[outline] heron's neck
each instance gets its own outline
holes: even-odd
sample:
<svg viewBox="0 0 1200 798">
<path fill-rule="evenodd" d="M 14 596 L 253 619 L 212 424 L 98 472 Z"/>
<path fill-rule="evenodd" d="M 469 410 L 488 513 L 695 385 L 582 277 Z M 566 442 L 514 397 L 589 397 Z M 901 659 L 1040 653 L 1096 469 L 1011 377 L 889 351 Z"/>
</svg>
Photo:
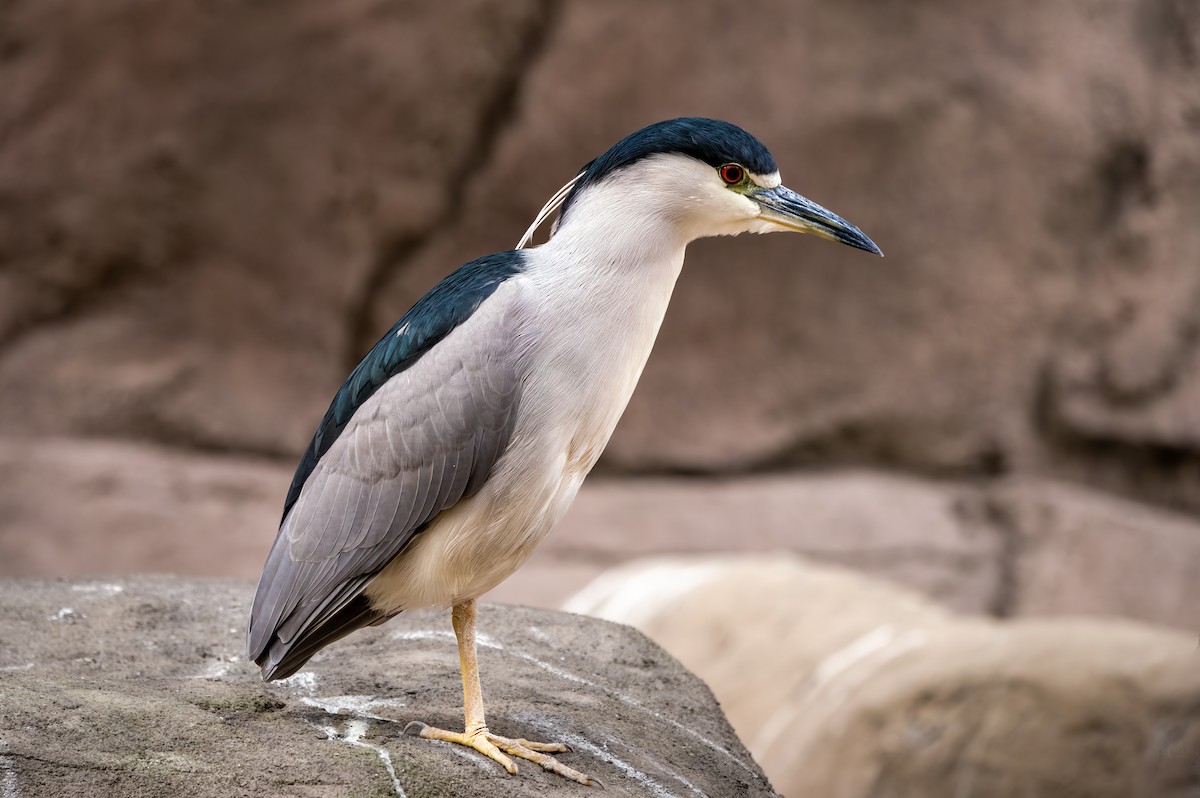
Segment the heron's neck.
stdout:
<svg viewBox="0 0 1200 798">
<path fill-rule="evenodd" d="M 686 246 L 694 237 L 678 219 L 665 210 L 656 197 L 617 183 L 593 187 L 576 199 L 567 215 L 548 242 L 540 247 L 547 260 L 557 263 L 565 278 L 587 281 L 594 290 L 610 282 L 644 289 L 666 283 L 668 295 L 680 271 Z"/>
<path fill-rule="evenodd" d="M 529 323 L 539 343 L 535 356 L 538 360 L 537 379 L 528 384 L 524 400 L 549 429 L 561 430 L 565 440 L 581 441 L 576 472 L 586 474 L 603 449 L 632 394 L 653 347 L 682 266 L 687 240 L 666 224 L 640 213 L 621 212 L 584 213 L 588 208 L 577 207 L 548 243 L 529 250 L 522 279 L 532 290 Z"/>
<path fill-rule="evenodd" d="M 542 315 L 555 320 L 554 329 L 560 331 L 565 344 L 594 363 L 590 368 L 608 369 L 618 364 L 633 385 L 652 348 L 682 266 L 688 238 L 669 217 L 658 214 L 628 191 L 617 197 L 606 196 L 604 191 L 592 191 L 581 197 L 549 242 L 530 250 L 524 275 L 536 286 L 535 293 Z"/>
</svg>

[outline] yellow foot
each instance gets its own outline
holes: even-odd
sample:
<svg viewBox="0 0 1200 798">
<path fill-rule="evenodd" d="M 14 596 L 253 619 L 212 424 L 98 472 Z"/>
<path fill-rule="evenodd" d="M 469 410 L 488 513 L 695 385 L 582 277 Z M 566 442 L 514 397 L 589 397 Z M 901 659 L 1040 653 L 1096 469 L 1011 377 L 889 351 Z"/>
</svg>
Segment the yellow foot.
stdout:
<svg viewBox="0 0 1200 798">
<path fill-rule="evenodd" d="M 405 727 L 405 734 L 463 745 L 472 748 L 497 762 L 510 774 L 517 774 L 517 767 L 506 754 L 531 761 L 550 771 L 584 785 L 602 787 L 599 781 L 560 763 L 548 753 L 566 752 L 570 750 L 566 745 L 559 743 L 541 743 L 520 739 L 512 739 L 493 734 L 484 726 L 473 732 L 453 732 L 429 726 L 419 721 L 412 721 Z"/>
</svg>

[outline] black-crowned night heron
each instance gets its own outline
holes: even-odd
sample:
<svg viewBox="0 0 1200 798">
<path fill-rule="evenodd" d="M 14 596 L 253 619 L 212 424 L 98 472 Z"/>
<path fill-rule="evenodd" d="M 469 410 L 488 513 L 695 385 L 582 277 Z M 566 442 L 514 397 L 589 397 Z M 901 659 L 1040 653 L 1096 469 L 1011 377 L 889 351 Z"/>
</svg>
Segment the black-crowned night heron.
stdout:
<svg viewBox="0 0 1200 798">
<path fill-rule="evenodd" d="M 410 723 L 412 734 L 471 746 L 515 773 L 510 756 L 521 757 L 587 785 L 592 780 L 548 755 L 566 747 L 498 737 L 486 727 L 475 651 L 475 600 L 513 573 L 530 555 L 565 512 L 614 431 L 650 353 L 691 240 L 706 236 L 787 230 L 811 233 L 877 254 L 880 249 L 854 225 L 782 186 L 774 158 L 759 141 L 733 124 L 685 117 L 652 125 L 623 139 L 587 166 L 548 202 L 515 250 L 493 254 L 464 265 L 431 290 L 373 347 L 340 388 L 303 456 L 285 501 L 283 518 L 254 599 L 248 634 L 249 653 L 269 681 L 290 676 L 321 648 L 360 627 L 379 624 L 407 609 L 449 605 L 457 638 L 464 694 L 465 731 L 458 733 Z M 562 209 L 549 242 L 523 250 L 536 228 L 557 209 Z"/>
</svg>

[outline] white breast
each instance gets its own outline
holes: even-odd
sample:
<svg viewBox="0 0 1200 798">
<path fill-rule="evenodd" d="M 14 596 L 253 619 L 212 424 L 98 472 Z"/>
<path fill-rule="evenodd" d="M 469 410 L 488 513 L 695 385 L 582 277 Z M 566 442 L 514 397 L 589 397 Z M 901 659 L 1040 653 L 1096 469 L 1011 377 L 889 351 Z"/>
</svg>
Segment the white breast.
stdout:
<svg viewBox="0 0 1200 798">
<path fill-rule="evenodd" d="M 474 598 L 491 589 L 522 565 L 565 512 L 606 445 L 633 392 L 654 343 L 682 264 L 687 239 L 670 230 L 648 229 L 645 217 L 637 218 L 645 233 L 634 240 L 625 231 L 632 222 L 613 215 L 580 213 L 596 230 L 577 223 L 537 249 L 527 250 L 527 269 L 512 280 L 521 308 L 521 335 L 526 337 L 527 367 L 518 420 L 509 446 L 480 492 L 443 513 L 366 588 L 374 606 L 388 611 L 425 606 L 448 605 Z"/>
</svg>

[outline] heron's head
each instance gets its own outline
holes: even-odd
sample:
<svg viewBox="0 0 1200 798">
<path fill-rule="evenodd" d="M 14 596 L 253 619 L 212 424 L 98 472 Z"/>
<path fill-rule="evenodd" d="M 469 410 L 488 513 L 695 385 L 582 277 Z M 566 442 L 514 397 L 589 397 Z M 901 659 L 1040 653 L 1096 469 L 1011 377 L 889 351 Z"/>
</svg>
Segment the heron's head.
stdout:
<svg viewBox="0 0 1200 798">
<path fill-rule="evenodd" d="M 619 217 L 625 225 L 642 216 L 674 227 L 687 240 L 706 236 L 789 231 L 808 233 L 881 255 L 880 249 L 855 225 L 782 185 L 777 164 L 768 150 L 753 136 L 731 123 L 701 118 L 681 118 L 653 124 L 624 138 L 589 164 L 548 202 L 520 244 L 524 245 L 541 222 L 561 206 L 558 226 Z"/>
</svg>

